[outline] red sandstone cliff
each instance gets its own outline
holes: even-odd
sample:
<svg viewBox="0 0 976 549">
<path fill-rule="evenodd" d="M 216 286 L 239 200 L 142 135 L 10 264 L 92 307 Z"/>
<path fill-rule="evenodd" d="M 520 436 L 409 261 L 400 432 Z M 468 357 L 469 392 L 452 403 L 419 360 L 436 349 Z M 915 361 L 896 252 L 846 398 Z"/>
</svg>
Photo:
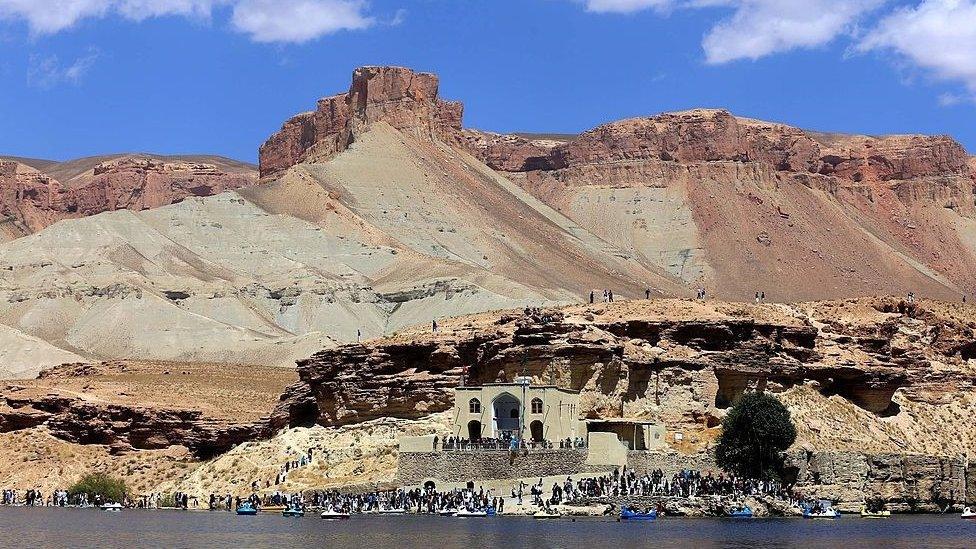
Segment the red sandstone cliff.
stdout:
<svg viewBox="0 0 976 549">
<path fill-rule="evenodd" d="M 190 196 L 206 196 L 251 185 L 256 182 L 257 174 L 246 165 L 215 158 L 206 159 L 155 157 L 145 154 L 85 159 L 64 163 L 45 163 L 42 171 L 20 162 L 0 160 L 0 213 L 23 234 L 37 231 L 61 219 L 82 217 L 119 209 L 141 210 L 176 203 Z"/>
<path fill-rule="evenodd" d="M 262 145 L 259 152 L 261 177 L 273 175 L 308 159 L 324 160 L 345 149 L 353 141 L 356 134 L 370 124 L 384 122 L 399 130 L 413 135 L 436 137 L 452 142 L 460 131 L 463 107 L 460 103 L 443 101 L 438 98 L 439 79 L 434 75 L 397 67 L 362 67 L 355 70 L 351 87 L 346 93 L 320 99 L 316 110 L 298 115 L 286 121 L 282 128 Z"/>
<path fill-rule="evenodd" d="M 976 181 L 976 164 L 959 143 L 946 136 L 862 136 L 819 133 L 735 116 L 723 110 L 696 110 L 630 119 L 605 124 L 573 138 L 545 139 L 461 129 L 462 105 L 439 100 L 437 77 L 403 68 L 364 67 L 355 71 L 349 92 L 320 100 L 316 110 L 293 117 L 261 147 L 261 175 L 271 177 L 300 162 L 322 162 L 343 151 L 375 122 L 384 122 L 403 132 L 465 150 L 586 230 L 646 266 L 662 269 L 691 286 L 705 286 L 711 294 L 737 299 L 748 298 L 757 290 L 771 289 L 773 299 L 802 299 L 913 292 L 953 299 L 976 290 L 976 250 L 966 232 L 976 219 L 973 188 Z"/>
</svg>

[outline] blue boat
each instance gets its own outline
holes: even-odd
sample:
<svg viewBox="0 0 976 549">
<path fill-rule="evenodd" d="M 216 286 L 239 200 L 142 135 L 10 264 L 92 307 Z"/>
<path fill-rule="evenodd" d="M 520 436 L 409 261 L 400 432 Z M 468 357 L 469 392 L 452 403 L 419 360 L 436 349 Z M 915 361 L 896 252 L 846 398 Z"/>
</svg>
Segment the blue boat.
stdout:
<svg viewBox="0 0 976 549">
<path fill-rule="evenodd" d="M 620 519 L 625 520 L 642 521 L 655 520 L 658 516 L 658 512 L 654 510 L 644 513 L 639 512 L 629 508 L 623 508 L 620 514 Z"/>
<path fill-rule="evenodd" d="M 736 511 L 730 513 L 729 516 L 733 518 L 753 518 L 754 515 L 752 509 L 747 505 Z"/>
<path fill-rule="evenodd" d="M 236 509 L 236 515 L 257 515 L 257 510 L 251 502 L 245 501 Z"/>
</svg>

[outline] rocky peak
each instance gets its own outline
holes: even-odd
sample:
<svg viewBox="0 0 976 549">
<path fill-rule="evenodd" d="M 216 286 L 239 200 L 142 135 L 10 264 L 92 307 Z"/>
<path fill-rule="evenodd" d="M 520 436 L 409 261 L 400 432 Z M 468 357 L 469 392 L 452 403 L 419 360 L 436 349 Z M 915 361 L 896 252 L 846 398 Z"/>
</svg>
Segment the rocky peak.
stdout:
<svg viewBox="0 0 976 549">
<path fill-rule="evenodd" d="M 439 78 L 433 74 L 417 72 L 406 68 L 369 66 L 357 68 L 353 73 L 349 92 L 320 99 L 315 111 L 300 114 L 286 121 L 282 128 L 268 139 L 259 150 L 261 177 L 276 174 L 298 163 L 308 160 L 324 160 L 342 151 L 352 143 L 356 135 L 374 123 L 385 122 L 403 132 L 422 138 L 456 142 L 460 131 L 463 108 L 462 103 L 442 101 L 438 97 Z"/>
</svg>

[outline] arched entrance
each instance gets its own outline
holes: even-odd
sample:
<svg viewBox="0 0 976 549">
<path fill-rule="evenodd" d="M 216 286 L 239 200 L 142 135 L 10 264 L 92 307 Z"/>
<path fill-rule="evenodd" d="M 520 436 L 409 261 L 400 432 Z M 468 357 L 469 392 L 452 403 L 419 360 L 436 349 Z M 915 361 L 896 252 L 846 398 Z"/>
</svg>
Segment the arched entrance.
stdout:
<svg viewBox="0 0 976 549">
<path fill-rule="evenodd" d="M 468 439 L 472 441 L 477 441 L 481 439 L 482 427 L 481 422 L 477 420 L 471 420 L 468 424 Z"/>
<path fill-rule="evenodd" d="M 530 430 L 532 441 L 537 442 L 541 442 L 544 438 L 544 432 L 543 423 L 538 420 L 533 420 L 530 425 Z"/>
<path fill-rule="evenodd" d="M 514 396 L 509 393 L 501 393 L 492 403 L 494 430 L 494 437 L 502 439 L 510 438 L 518 438 L 520 423 L 520 401 Z"/>
</svg>

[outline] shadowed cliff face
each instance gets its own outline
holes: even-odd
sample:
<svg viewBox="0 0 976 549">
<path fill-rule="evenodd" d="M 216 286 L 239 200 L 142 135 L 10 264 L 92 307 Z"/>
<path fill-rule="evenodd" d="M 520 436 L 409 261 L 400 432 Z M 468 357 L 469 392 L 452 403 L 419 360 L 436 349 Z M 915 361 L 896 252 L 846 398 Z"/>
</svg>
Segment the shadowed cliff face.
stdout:
<svg viewBox="0 0 976 549">
<path fill-rule="evenodd" d="M 516 375 L 530 375 L 535 381 L 581 391 L 582 415 L 593 418 L 628 417 L 662 420 L 670 430 L 707 431 L 719 423 L 725 409 L 745 390 L 768 390 L 792 398 L 794 393 L 853 408 L 878 422 L 901 413 L 899 400 L 928 408 L 956 392 L 973 393 L 972 370 L 967 358 L 974 317 L 968 309 L 932 302 L 918 306 L 886 298 L 780 306 L 753 306 L 666 300 L 548 309 L 540 312 L 488 314 L 451 320 L 436 334 L 413 332 L 324 351 L 298 363 L 301 382 L 293 388 L 315 404 L 318 423 L 337 426 L 382 417 L 417 418 L 452 407 L 454 386 L 512 380 Z M 798 404 L 798 414 L 811 405 Z M 976 440 L 957 445 L 965 448 Z"/>
</svg>

